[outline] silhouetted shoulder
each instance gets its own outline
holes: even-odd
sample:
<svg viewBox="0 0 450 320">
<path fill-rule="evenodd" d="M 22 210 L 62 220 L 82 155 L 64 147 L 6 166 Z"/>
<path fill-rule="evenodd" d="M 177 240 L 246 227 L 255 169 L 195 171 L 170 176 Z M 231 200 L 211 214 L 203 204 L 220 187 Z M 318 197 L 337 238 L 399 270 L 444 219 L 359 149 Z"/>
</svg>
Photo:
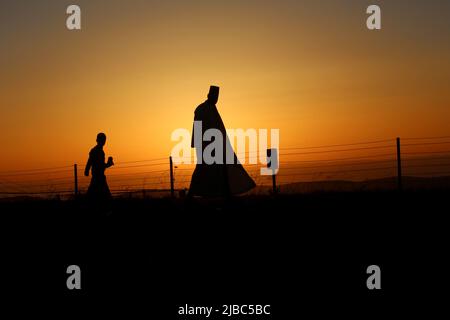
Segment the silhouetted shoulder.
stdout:
<svg viewBox="0 0 450 320">
<path fill-rule="evenodd" d="M 103 151 L 98 145 L 94 147 L 90 150 L 89 154 L 90 156 L 94 156 L 95 158 L 95 156 L 100 154 L 104 152 Z"/>
<path fill-rule="evenodd" d="M 196 116 L 200 115 L 204 112 L 207 107 L 207 101 L 205 101 L 196 108 L 194 113 L 195 113 Z"/>
</svg>

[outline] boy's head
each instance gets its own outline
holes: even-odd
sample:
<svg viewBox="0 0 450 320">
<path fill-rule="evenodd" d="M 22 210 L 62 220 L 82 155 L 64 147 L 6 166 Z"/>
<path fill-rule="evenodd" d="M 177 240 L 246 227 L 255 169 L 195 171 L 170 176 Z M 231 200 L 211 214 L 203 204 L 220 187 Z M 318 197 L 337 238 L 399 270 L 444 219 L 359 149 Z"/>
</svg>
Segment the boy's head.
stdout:
<svg viewBox="0 0 450 320">
<path fill-rule="evenodd" d="M 97 138 L 96 140 L 98 145 L 103 146 L 105 145 L 106 141 L 106 135 L 103 133 L 98 133 Z"/>
</svg>

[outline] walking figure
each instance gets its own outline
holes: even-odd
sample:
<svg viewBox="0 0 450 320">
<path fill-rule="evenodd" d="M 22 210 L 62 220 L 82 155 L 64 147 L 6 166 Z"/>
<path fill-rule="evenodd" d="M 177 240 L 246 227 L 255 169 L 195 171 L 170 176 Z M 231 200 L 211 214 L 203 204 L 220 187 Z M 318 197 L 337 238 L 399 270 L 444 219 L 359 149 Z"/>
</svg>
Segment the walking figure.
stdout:
<svg viewBox="0 0 450 320">
<path fill-rule="evenodd" d="M 192 177 L 188 195 L 190 197 L 194 196 L 213 197 L 223 197 L 228 198 L 233 195 L 240 194 L 248 191 L 255 187 L 255 183 L 245 170 L 232 149 L 224 124 L 216 106 L 219 95 L 219 87 L 215 86 L 211 86 L 208 95 L 208 99 L 197 107 L 195 111 L 194 121 L 202 121 L 202 132 L 195 132 L 195 125 L 193 130 L 191 147 L 196 148 L 197 155 L 202 154 L 209 143 L 204 141 L 196 142 L 194 138 L 196 135 L 203 137 L 204 131 L 211 129 L 216 129 L 220 131 L 223 137 L 222 146 L 223 161 L 220 163 L 207 164 L 203 162 L 197 164 Z M 229 149 L 233 154 L 233 163 L 226 163 L 226 154 Z M 196 158 L 201 158 L 201 155 Z"/>
<path fill-rule="evenodd" d="M 109 188 L 107 182 L 105 174 L 105 169 L 110 167 L 114 165 L 113 158 L 109 157 L 107 162 L 105 164 L 105 154 L 103 148 L 106 142 L 106 135 L 103 133 L 99 133 L 96 140 L 98 144 L 93 148 L 92 148 L 89 154 L 89 158 L 86 165 L 84 174 L 88 177 L 91 170 L 92 176 L 90 184 L 88 190 L 87 194 L 89 199 L 98 202 L 102 202 L 111 199 L 111 193 Z"/>
</svg>

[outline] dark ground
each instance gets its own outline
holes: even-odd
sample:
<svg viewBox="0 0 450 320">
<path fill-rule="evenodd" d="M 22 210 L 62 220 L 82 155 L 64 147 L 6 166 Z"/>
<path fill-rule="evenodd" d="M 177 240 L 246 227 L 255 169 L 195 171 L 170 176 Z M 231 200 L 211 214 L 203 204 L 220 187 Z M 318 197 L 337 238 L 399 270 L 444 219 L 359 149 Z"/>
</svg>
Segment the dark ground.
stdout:
<svg viewBox="0 0 450 320">
<path fill-rule="evenodd" d="M 40 307 L 64 306 L 66 312 L 82 311 L 87 305 L 102 313 L 122 309 L 156 319 L 203 319 L 194 317 L 177 317 L 178 306 L 188 304 L 204 305 L 241 304 L 271 304 L 272 319 L 300 319 L 308 310 L 317 316 L 344 314 L 364 319 L 373 314 L 393 315 L 428 307 L 427 301 L 436 305 L 447 300 L 449 266 L 448 261 L 448 237 L 449 191 L 404 193 L 334 193 L 271 197 L 239 197 L 226 207 L 219 202 L 195 202 L 187 206 L 183 200 L 158 199 L 136 200 L 115 199 L 110 214 L 89 211 L 85 201 L 29 201 L 0 203 L 2 244 L 2 301 L 22 300 L 25 311 L 28 301 L 39 301 Z M 82 291 L 69 291 L 66 287 L 66 267 L 72 264 L 80 265 L 82 273 Z M 369 291 L 366 286 L 366 268 L 373 263 L 381 267 L 381 291 Z M 254 316 L 250 319 L 270 319 Z"/>
</svg>

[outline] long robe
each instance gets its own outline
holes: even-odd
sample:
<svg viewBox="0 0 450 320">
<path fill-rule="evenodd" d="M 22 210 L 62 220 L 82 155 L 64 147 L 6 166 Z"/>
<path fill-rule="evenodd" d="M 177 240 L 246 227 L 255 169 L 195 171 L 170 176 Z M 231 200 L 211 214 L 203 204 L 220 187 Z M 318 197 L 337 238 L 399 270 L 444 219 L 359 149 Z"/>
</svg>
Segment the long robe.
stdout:
<svg viewBox="0 0 450 320">
<path fill-rule="evenodd" d="M 92 176 L 90 184 L 87 193 L 89 198 L 93 200 L 107 200 L 111 198 L 111 193 L 106 180 L 105 171 L 109 166 L 105 161 L 105 154 L 102 148 L 98 145 L 91 149 L 89 154 L 89 158 L 85 169 L 88 173 L 92 167 Z"/>
<path fill-rule="evenodd" d="M 238 160 L 235 153 L 233 152 L 234 161 L 233 164 L 207 164 L 203 162 L 197 164 L 192 177 L 190 187 L 189 194 L 193 196 L 216 197 L 240 194 L 248 191 L 255 187 L 255 183 L 245 170 L 242 165 Z M 225 126 L 215 105 L 207 100 L 196 108 L 195 112 L 194 121 L 202 121 L 202 132 L 198 133 L 202 138 L 205 131 L 212 128 L 217 129 L 222 133 L 223 141 L 223 155 L 226 160 L 226 149 L 232 150 L 232 148 L 226 132 Z M 202 141 L 202 155 L 206 146 L 213 142 L 206 141 Z M 194 137 L 195 136 L 194 127 L 192 137 L 191 147 L 195 148 Z"/>
</svg>

